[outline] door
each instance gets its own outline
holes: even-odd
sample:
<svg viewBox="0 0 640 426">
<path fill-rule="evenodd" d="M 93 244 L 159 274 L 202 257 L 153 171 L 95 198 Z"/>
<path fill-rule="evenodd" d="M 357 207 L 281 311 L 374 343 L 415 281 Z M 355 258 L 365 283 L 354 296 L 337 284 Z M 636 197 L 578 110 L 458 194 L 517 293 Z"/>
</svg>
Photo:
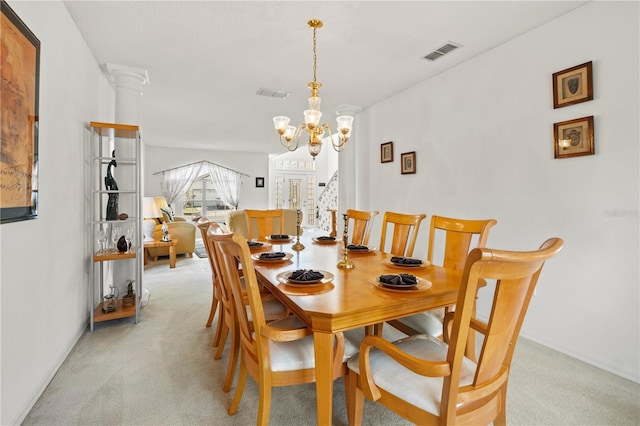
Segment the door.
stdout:
<svg viewBox="0 0 640 426">
<path fill-rule="evenodd" d="M 311 227 L 315 225 L 315 220 L 314 185 L 314 180 L 313 175 L 299 174 L 279 174 L 275 176 L 275 189 L 274 193 L 275 199 L 275 208 L 293 209 L 296 210 L 300 209 L 303 213 L 303 227 Z"/>
</svg>

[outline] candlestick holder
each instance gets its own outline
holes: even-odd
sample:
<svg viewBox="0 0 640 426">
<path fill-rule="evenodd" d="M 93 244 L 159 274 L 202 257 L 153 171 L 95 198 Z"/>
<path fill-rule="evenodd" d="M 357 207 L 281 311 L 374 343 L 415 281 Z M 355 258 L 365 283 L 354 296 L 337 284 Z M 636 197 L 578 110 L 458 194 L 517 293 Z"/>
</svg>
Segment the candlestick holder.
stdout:
<svg viewBox="0 0 640 426">
<path fill-rule="evenodd" d="M 296 242 L 292 247 L 293 250 L 298 251 L 302 250 L 306 247 L 300 242 L 301 227 L 302 211 L 298 209 L 296 212 L 297 217 L 296 238 Z"/>
<path fill-rule="evenodd" d="M 344 223 L 343 240 L 344 249 L 343 252 L 343 257 L 336 266 L 340 269 L 353 269 L 355 266 L 353 262 L 348 258 L 348 251 L 347 247 L 348 243 L 348 214 L 343 214 Z"/>
</svg>

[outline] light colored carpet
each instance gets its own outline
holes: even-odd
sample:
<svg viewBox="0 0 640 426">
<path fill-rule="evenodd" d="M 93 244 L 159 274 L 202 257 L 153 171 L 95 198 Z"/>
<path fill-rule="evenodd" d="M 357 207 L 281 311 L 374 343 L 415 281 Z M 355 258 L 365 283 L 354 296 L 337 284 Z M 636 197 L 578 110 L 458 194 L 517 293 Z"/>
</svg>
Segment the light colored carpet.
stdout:
<svg viewBox="0 0 640 426">
<path fill-rule="evenodd" d="M 83 336 L 23 423 L 29 425 L 255 425 L 257 409 L 257 385 L 249 379 L 238 414 L 228 417 L 226 410 L 231 401 L 235 387 L 227 395 L 221 391 L 228 358 L 228 347 L 221 360 L 213 361 L 211 342 L 216 327 L 205 328 L 211 302 L 211 276 L 208 260 L 195 257 L 178 256 L 176 269 L 169 269 L 167 258 L 145 266 L 144 283 L 151 293 L 150 303 L 141 311 L 139 324 L 127 319 L 97 324 L 94 332 Z M 640 425 L 640 385 L 608 373 L 524 339 L 520 339 L 514 359 L 508 394 L 507 419 L 509 425 Z M 316 424 L 315 384 L 274 389 L 270 421 L 271 425 L 306 425 Z M 367 401 L 364 413 L 364 425 L 405 425 L 406 421 L 378 405 Z M 334 425 L 346 425 L 343 382 L 339 379 L 334 388 Z"/>
</svg>

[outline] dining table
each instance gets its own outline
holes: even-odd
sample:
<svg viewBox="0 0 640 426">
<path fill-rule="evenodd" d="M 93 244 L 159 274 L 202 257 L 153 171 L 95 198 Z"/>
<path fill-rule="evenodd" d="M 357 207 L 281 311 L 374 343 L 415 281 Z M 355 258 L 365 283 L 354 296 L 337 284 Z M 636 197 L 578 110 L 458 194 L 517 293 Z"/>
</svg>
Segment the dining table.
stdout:
<svg viewBox="0 0 640 426">
<path fill-rule="evenodd" d="M 354 267 L 350 269 L 337 268 L 338 263 L 344 258 L 345 243 L 339 238 L 334 240 L 319 238 L 327 233 L 305 231 L 299 242 L 305 248 L 294 250 L 296 236 L 286 241 L 267 240 L 269 249 L 286 253 L 286 258 L 279 261 L 260 261 L 258 256 L 254 256 L 254 266 L 259 283 L 268 290 L 296 315 L 313 331 L 316 374 L 317 421 L 318 425 L 330 425 L 332 421 L 332 397 L 333 393 L 332 366 L 335 333 L 373 325 L 425 311 L 455 304 L 462 274 L 458 271 L 428 264 L 405 266 L 396 265 L 390 261 L 391 256 L 371 246 L 361 250 L 348 250 L 347 255 Z M 401 274 L 410 274 L 418 278 L 418 284 L 412 288 L 404 289 L 382 286 L 379 280 L 380 275 Z M 291 272 L 300 269 L 320 271 L 325 277 L 314 285 L 292 284 L 287 278 Z"/>
</svg>

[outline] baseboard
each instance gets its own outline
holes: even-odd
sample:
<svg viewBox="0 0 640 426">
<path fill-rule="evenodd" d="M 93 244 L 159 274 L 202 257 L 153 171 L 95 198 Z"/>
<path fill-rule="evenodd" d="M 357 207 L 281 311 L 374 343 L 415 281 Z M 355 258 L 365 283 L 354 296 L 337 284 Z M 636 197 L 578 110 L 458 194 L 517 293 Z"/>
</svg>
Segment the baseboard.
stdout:
<svg viewBox="0 0 640 426">
<path fill-rule="evenodd" d="M 31 396 L 26 402 L 23 407 L 9 423 L 11 425 L 19 425 L 23 423 L 25 419 L 45 390 L 64 362 L 76 345 L 87 329 L 88 323 L 85 321 L 77 332 L 75 337 L 65 350 L 56 360 L 52 367 L 44 377 L 39 387 L 33 392 Z"/>
<path fill-rule="evenodd" d="M 564 354 L 573 358 L 610 373 L 636 383 L 640 384 L 640 377 L 628 372 L 620 370 L 612 366 L 601 360 L 586 356 L 582 353 L 578 353 L 567 348 L 559 347 L 551 342 L 545 340 L 536 336 L 532 336 L 526 333 L 521 332 L 520 336 L 551 349 Z"/>
</svg>

